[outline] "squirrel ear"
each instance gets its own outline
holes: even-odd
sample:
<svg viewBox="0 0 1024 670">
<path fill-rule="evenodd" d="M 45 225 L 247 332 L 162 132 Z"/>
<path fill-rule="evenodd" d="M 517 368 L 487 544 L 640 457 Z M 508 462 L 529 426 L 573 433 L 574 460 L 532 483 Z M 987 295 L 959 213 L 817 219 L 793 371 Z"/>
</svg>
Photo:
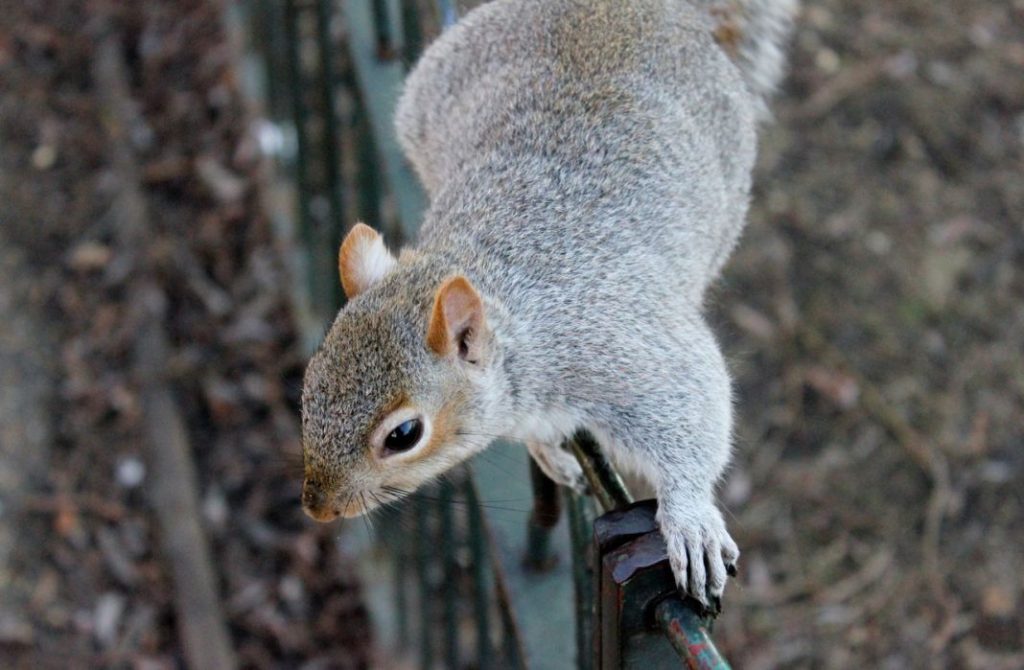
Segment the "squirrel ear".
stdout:
<svg viewBox="0 0 1024 670">
<path fill-rule="evenodd" d="M 341 281 L 345 293 L 348 299 L 352 299 L 386 276 L 396 266 L 396 260 L 384 245 L 383 238 L 372 228 L 362 223 L 357 223 L 346 236 L 339 250 L 338 262 Z"/>
<path fill-rule="evenodd" d="M 455 276 L 445 280 L 436 294 L 426 340 L 430 349 L 440 356 L 447 356 L 455 352 L 462 359 L 472 363 L 477 362 L 483 350 L 484 312 L 483 303 L 479 295 L 468 279 L 462 276 Z"/>
</svg>

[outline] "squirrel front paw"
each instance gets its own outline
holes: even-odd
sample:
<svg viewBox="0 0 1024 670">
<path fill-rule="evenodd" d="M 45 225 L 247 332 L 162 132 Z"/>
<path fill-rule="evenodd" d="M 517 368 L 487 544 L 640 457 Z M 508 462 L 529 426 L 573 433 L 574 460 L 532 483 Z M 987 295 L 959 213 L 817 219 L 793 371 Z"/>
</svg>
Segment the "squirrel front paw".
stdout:
<svg viewBox="0 0 1024 670">
<path fill-rule="evenodd" d="M 736 562 L 739 556 L 738 548 L 726 529 L 721 513 L 712 503 L 698 510 L 688 509 L 682 513 L 678 511 L 665 512 L 666 505 L 662 504 L 659 510 L 658 524 L 666 542 L 669 559 L 676 581 L 681 590 L 702 604 L 706 611 L 716 614 L 721 608 L 721 600 L 727 577 L 736 575 Z"/>
<path fill-rule="evenodd" d="M 587 490 L 586 481 L 581 466 L 574 456 L 560 446 L 528 441 L 527 446 L 530 455 L 547 477 L 557 484 L 567 487 L 579 495 L 585 494 Z"/>
</svg>

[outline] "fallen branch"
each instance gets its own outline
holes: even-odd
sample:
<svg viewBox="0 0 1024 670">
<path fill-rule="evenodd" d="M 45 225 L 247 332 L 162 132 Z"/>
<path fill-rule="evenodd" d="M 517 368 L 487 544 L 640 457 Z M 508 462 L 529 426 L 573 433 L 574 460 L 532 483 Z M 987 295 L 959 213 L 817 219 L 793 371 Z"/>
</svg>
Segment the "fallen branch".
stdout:
<svg viewBox="0 0 1024 670">
<path fill-rule="evenodd" d="M 846 370 L 856 379 L 860 392 L 860 401 L 863 408 L 880 423 L 931 480 L 931 492 L 925 511 L 925 522 L 921 545 L 925 572 L 932 595 L 943 610 L 943 620 L 929 643 L 935 653 L 947 646 L 954 632 L 954 626 L 959 609 L 959 603 L 948 587 L 939 556 L 942 522 L 952 502 L 953 494 L 948 461 L 943 453 L 932 445 L 898 413 L 873 384 L 855 372 L 855 367 L 849 364 L 844 355 L 816 331 L 806 328 L 799 331 L 800 340 L 808 350 L 840 369 Z"/>
<path fill-rule="evenodd" d="M 842 69 L 829 80 L 822 84 L 815 93 L 792 112 L 790 119 L 805 122 L 815 121 L 828 115 L 831 111 L 849 98 L 860 93 L 876 83 L 885 73 L 885 62 L 881 59 L 875 59 L 851 65 Z"/>
<path fill-rule="evenodd" d="M 188 665 L 197 670 L 232 670 L 237 664 L 218 596 L 219 590 L 208 545 L 200 522 L 199 489 L 184 420 L 164 376 L 170 351 L 164 327 L 165 298 L 158 284 L 140 261 L 146 241 L 155 238 L 148 219 L 145 197 L 138 178 L 141 173 L 131 149 L 129 128 L 135 117 L 118 42 L 112 35 L 103 36 L 93 67 L 94 83 L 102 99 L 105 123 L 118 189 L 114 209 L 118 242 L 135 266 L 128 300 L 137 331 L 132 360 L 141 390 L 146 453 L 153 479 L 149 494 L 158 519 L 164 554 L 170 565 L 174 587 L 178 630 Z"/>
</svg>

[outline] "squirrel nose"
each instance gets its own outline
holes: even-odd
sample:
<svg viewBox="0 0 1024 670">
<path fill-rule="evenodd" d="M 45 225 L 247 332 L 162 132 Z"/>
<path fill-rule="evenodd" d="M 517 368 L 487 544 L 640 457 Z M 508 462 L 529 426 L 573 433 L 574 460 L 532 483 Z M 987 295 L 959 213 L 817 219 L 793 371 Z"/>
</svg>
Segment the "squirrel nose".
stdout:
<svg viewBox="0 0 1024 670">
<path fill-rule="evenodd" d="M 332 509 L 326 506 L 327 501 L 327 497 L 321 485 L 307 478 L 304 482 L 301 499 L 302 506 L 307 515 L 318 521 L 329 521 L 335 519 L 340 514 L 339 510 Z"/>
<path fill-rule="evenodd" d="M 308 479 L 303 482 L 302 499 L 302 504 L 306 507 L 318 507 L 322 505 L 324 500 L 324 495 L 321 487 Z"/>
</svg>

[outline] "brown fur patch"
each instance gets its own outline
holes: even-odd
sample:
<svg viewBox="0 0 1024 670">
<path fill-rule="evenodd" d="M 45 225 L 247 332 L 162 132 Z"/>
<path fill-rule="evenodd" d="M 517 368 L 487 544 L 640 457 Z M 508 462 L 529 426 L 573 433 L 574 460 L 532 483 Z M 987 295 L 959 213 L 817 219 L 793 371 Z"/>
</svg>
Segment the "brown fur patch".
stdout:
<svg viewBox="0 0 1024 670">
<path fill-rule="evenodd" d="M 714 32 L 714 36 L 717 42 L 730 56 L 735 58 L 739 52 L 739 46 L 743 38 L 742 32 L 736 24 L 732 23 L 724 23 L 716 27 Z"/>
<path fill-rule="evenodd" d="M 711 15 L 716 19 L 717 24 L 713 32 L 714 40 L 733 58 L 738 57 L 740 45 L 744 37 L 740 24 L 737 18 L 735 9 L 717 7 L 711 9 Z"/>
<path fill-rule="evenodd" d="M 360 261 L 357 255 L 367 249 L 379 235 L 375 230 L 363 223 L 357 223 L 346 236 L 339 250 L 338 259 L 339 274 L 344 292 L 349 299 L 353 298 L 365 289 L 360 283 L 357 269 Z"/>
<path fill-rule="evenodd" d="M 419 452 L 417 460 L 429 457 L 446 443 L 451 442 L 456 435 L 459 427 L 456 418 L 459 412 L 461 403 L 457 401 L 450 401 L 442 406 L 433 420 L 431 435 L 428 444 Z"/>
</svg>

